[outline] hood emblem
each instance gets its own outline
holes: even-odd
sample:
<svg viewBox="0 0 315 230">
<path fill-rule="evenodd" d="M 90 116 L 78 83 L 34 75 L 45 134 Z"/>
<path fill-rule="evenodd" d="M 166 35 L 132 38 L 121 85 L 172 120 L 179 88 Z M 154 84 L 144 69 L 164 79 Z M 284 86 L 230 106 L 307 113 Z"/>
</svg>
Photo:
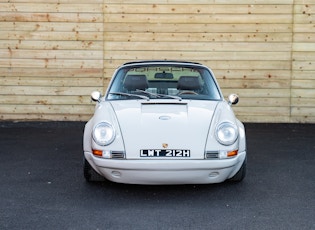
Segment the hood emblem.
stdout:
<svg viewBox="0 0 315 230">
<path fill-rule="evenodd" d="M 168 146 L 168 144 L 167 143 L 163 143 L 162 146 L 163 148 L 167 148 Z"/>
<path fill-rule="evenodd" d="M 160 116 L 159 119 L 162 120 L 170 120 L 172 118 L 169 116 L 163 115 L 165 116 Z"/>
</svg>

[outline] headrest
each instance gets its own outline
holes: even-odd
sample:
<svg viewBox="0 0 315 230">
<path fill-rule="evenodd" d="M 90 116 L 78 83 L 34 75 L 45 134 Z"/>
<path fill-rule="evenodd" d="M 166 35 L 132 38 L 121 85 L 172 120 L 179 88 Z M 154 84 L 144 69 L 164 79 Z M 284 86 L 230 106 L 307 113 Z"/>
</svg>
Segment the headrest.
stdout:
<svg viewBox="0 0 315 230">
<path fill-rule="evenodd" d="M 148 88 L 148 83 L 146 75 L 127 75 L 124 82 L 124 88 L 125 88 L 129 91 L 134 91 L 138 89 L 140 90 L 144 90 Z"/>
<path fill-rule="evenodd" d="M 189 76 L 181 76 L 178 81 L 177 89 L 180 90 L 200 90 L 201 88 L 201 83 L 199 77 Z"/>
</svg>

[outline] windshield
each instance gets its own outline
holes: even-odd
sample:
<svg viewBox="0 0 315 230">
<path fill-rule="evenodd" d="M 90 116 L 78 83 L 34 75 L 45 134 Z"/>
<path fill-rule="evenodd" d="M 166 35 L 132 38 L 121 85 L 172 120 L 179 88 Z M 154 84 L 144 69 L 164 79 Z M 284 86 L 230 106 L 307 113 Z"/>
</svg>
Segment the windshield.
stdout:
<svg viewBox="0 0 315 230">
<path fill-rule="evenodd" d="M 120 69 L 115 75 L 110 87 L 107 97 L 110 100 L 126 100 L 144 98 L 149 100 L 158 98 L 163 99 L 172 99 L 211 100 L 221 100 L 220 94 L 216 84 L 207 68 L 191 66 L 165 65 L 151 65 L 149 66 L 134 67 L 127 66 Z"/>
</svg>

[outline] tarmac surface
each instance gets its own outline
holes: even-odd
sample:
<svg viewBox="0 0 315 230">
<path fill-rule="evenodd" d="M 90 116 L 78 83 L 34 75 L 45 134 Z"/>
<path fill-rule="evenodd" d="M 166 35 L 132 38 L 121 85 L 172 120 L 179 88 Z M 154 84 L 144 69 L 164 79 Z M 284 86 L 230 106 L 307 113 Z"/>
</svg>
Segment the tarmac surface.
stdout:
<svg viewBox="0 0 315 230">
<path fill-rule="evenodd" d="M 23 123 L 0 122 L 0 229 L 124 229 L 255 229 L 315 229 L 315 124 L 245 124 L 247 138 L 248 158 L 247 175 L 243 182 L 236 184 L 227 182 L 222 184 L 206 185 L 154 186 L 127 185 L 108 182 L 87 183 L 83 177 L 82 162 L 83 164 L 82 141 L 84 122 L 31 122 Z"/>
</svg>

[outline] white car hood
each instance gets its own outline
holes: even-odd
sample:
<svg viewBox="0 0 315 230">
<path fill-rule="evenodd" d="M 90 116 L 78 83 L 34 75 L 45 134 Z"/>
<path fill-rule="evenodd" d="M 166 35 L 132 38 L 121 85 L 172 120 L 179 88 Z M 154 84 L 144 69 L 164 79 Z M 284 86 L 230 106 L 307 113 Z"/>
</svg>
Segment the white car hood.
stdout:
<svg viewBox="0 0 315 230">
<path fill-rule="evenodd" d="M 159 150 L 163 149 L 178 150 L 190 150 L 190 155 L 189 159 L 203 159 L 207 139 L 210 126 L 214 112 L 218 103 L 217 101 L 195 101 L 155 100 L 147 101 L 135 100 L 123 101 L 112 101 L 110 102 L 116 114 L 124 142 L 127 159 L 153 159 L 140 156 L 141 150 Z M 182 157 L 174 157 L 177 159 Z M 163 160 L 163 157 L 158 158 Z"/>
</svg>

